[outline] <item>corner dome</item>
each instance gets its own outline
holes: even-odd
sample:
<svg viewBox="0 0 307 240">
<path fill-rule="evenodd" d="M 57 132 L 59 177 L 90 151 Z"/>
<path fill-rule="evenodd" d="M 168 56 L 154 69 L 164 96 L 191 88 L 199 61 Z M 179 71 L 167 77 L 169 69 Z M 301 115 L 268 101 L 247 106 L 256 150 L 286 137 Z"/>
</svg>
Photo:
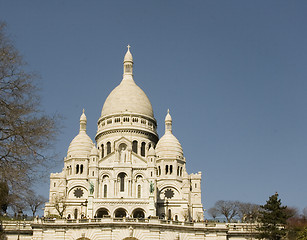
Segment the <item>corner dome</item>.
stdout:
<svg viewBox="0 0 307 240">
<path fill-rule="evenodd" d="M 94 144 L 92 147 L 92 149 L 90 155 L 93 155 L 98 156 L 99 152 L 98 154 L 98 150 Z"/>
<path fill-rule="evenodd" d="M 156 156 L 159 158 L 179 158 L 183 159 L 183 152 L 182 147 L 180 143 L 176 137 L 172 134 L 172 119 L 168 109 L 168 111 L 165 120 L 165 134 L 161 137 L 156 146 Z"/>
<path fill-rule="evenodd" d="M 141 88 L 137 86 L 133 79 L 133 59 L 129 49 L 130 47 L 128 44 L 128 49 L 124 61 L 124 71 L 123 78 L 120 84 L 110 93 L 105 102 L 102 109 L 101 113 L 101 117 L 104 117 L 110 115 L 126 113 L 132 113 L 144 115 L 149 117 L 154 118 L 152 106 L 147 96 Z"/>
<path fill-rule="evenodd" d="M 93 143 L 90 137 L 87 135 L 86 130 L 86 124 L 87 120 L 83 109 L 83 112 L 80 118 L 80 129 L 79 133 L 71 142 L 68 149 L 67 156 L 70 157 L 88 157 L 90 154 L 94 144 Z"/>
<path fill-rule="evenodd" d="M 93 143 L 89 136 L 84 132 L 80 132 L 72 141 L 69 146 L 68 151 L 67 153 L 68 157 L 87 157 L 90 155 L 93 145 Z"/>
<path fill-rule="evenodd" d="M 180 143 L 176 137 L 170 132 L 167 132 L 161 137 L 156 146 L 155 153 L 156 151 L 156 156 L 159 158 L 183 158 L 183 152 L 182 147 Z"/>
</svg>

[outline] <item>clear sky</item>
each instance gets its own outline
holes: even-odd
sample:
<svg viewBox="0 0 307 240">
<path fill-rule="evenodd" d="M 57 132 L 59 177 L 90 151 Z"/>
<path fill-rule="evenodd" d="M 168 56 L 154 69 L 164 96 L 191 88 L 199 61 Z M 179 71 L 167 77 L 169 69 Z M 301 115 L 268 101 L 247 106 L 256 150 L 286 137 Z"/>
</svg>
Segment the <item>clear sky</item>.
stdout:
<svg viewBox="0 0 307 240">
<path fill-rule="evenodd" d="M 16 46 L 29 64 L 28 68 L 40 74 L 44 109 L 49 113 L 58 113 L 63 116 L 61 133 L 55 147 L 58 153 L 57 166 L 46 173 L 46 180 L 51 172 L 61 171 L 69 143 L 79 131 L 79 118 L 84 107 L 88 121 L 88 135 L 94 139 L 101 110 L 107 95 L 121 82 L 123 58 L 129 43 L 134 59 L 134 80 L 145 91 L 153 106 L 160 137 L 164 132 L 164 118 L 169 107 L 173 120 L 173 132 L 182 144 L 187 163 L 188 173 L 202 171 L 202 201 L 205 209 L 212 207 L 217 200 L 237 200 L 262 204 L 277 190 L 284 204 L 302 209 L 307 206 L 307 42 L 307 1 L 260 0 L 256 1 L 243 0 L 189 1 L 170 0 L 142 1 L 98 1 L 72 0 L 34 1 L 0 0 L 0 19 L 8 23 L 8 31 Z M 49 181 L 39 187 L 41 193 L 48 197 Z"/>
</svg>

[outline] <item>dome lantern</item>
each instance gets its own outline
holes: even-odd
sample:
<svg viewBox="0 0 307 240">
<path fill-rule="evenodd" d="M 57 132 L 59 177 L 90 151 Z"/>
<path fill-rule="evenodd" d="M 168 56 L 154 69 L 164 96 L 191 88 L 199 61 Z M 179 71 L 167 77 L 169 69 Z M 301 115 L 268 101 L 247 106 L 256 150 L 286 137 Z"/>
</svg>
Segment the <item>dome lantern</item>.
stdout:
<svg viewBox="0 0 307 240">
<path fill-rule="evenodd" d="M 84 108 L 81 116 L 80 119 L 80 132 L 86 132 L 87 119 L 85 114 L 84 111 L 85 113 Z"/>
<path fill-rule="evenodd" d="M 124 60 L 124 75 L 123 73 L 124 77 L 126 75 L 133 75 L 133 59 L 132 55 L 130 51 L 130 45 L 127 46 L 128 49 L 125 55 Z"/>
<path fill-rule="evenodd" d="M 169 108 L 166 116 L 165 119 L 165 133 L 168 132 L 172 132 L 172 120 L 171 116 L 169 112 Z"/>
</svg>

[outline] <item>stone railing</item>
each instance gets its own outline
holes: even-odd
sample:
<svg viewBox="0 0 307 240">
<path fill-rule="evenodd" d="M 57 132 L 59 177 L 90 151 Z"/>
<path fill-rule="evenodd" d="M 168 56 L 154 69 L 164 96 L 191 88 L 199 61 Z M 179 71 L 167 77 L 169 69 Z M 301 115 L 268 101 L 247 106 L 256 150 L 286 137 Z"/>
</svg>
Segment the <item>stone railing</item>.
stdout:
<svg viewBox="0 0 307 240">
<path fill-rule="evenodd" d="M 130 223 L 137 224 L 135 223 L 142 224 L 153 224 L 172 225 L 189 227 L 206 228 L 210 229 L 213 228 L 220 228 L 228 230 L 230 232 L 243 232 L 256 231 L 257 224 L 243 223 L 220 223 L 200 221 L 201 222 L 185 222 L 169 220 L 160 219 L 156 217 L 142 219 L 134 218 L 115 218 L 108 217 L 104 218 L 82 219 L 37 219 L 32 222 L 35 224 L 81 224 L 114 223 L 124 223 L 128 224 Z"/>
</svg>

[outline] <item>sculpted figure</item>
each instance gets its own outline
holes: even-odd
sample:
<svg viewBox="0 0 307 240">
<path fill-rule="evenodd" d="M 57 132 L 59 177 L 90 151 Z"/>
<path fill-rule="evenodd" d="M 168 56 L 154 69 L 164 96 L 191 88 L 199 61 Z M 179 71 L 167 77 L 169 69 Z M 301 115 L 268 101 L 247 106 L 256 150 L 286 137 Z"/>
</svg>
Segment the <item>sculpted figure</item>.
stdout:
<svg viewBox="0 0 307 240">
<path fill-rule="evenodd" d="M 153 193 L 154 191 L 154 184 L 151 180 L 150 185 L 150 193 Z"/>
<path fill-rule="evenodd" d="M 126 150 L 125 146 L 122 146 L 121 150 L 120 151 L 120 162 L 126 162 Z"/>
<path fill-rule="evenodd" d="M 90 194 L 93 194 L 94 192 L 94 185 L 91 181 L 90 183 L 90 189 L 89 187 Z"/>
</svg>

